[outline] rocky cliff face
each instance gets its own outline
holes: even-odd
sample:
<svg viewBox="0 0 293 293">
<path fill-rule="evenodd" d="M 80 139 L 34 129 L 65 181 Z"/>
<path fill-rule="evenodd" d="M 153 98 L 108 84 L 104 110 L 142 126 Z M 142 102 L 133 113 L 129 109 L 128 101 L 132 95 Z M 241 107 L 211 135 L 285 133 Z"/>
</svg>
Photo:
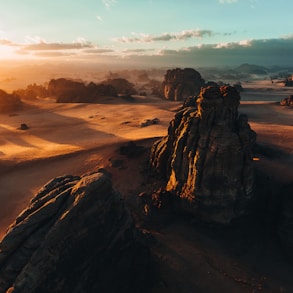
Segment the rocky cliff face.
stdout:
<svg viewBox="0 0 293 293">
<path fill-rule="evenodd" d="M 94 173 L 83 177 L 69 176 L 55 178 L 44 186 L 32 200 L 28 208 L 20 214 L 0 243 L 0 292 L 42 293 L 57 292 L 67 293 L 78 292 L 141 292 L 146 290 L 146 286 L 141 286 L 145 281 L 148 275 L 148 250 L 140 241 L 131 216 L 118 195 L 112 188 L 111 181 L 107 176 L 101 173 Z"/>
<path fill-rule="evenodd" d="M 204 81 L 201 77 L 200 73 L 193 69 L 189 68 L 183 69 L 177 68 L 172 70 L 168 70 L 166 74 L 162 85 L 163 89 L 163 94 L 166 99 L 170 100 L 181 101 L 185 100 L 189 96 L 194 95 L 198 95 L 202 86 L 204 85 Z"/>
<path fill-rule="evenodd" d="M 257 134 L 251 130 L 245 115 L 238 115 L 238 107 L 240 99 L 239 92 L 232 86 L 213 87 L 203 88 L 194 103 L 188 102 L 197 106 L 188 107 L 188 105 L 178 112 L 170 123 L 167 136 L 156 142 L 152 148 L 151 159 L 151 168 L 167 179 L 166 189 L 180 198 L 182 208 L 194 214 L 205 221 L 223 223 L 228 223 L 232 220 L 246 213 L 254 194 L 254 174 L 252 162 L 252 148 Z"/>
</svg>

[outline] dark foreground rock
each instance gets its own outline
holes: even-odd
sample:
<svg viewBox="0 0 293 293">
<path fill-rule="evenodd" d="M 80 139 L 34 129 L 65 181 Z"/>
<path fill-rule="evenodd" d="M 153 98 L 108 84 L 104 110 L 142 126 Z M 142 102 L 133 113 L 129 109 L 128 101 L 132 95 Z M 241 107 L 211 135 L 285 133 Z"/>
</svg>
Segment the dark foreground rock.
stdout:
<svg viewBox="0 0 293 293">
<path fill-rule="evenodd" d="M 163 89 L 163 94 L 166 99 L 171 100 L 179 101 L 183 101 L 189 96 L 194 95 L 198 95 L 202 86 L 204 85 L 204 81 L 201 76 L 199 72 L 191 68 L 185 68 L 183 69 L 177 68 L 172 70 L 168 70 L 166 74 L 162 85 Z"/>
<path fill-rule="evenodd" d="M 202 88 L 194 107 L 186 107 L 179 111 L 170 123 L 167 135 L 153 145 L 151 156 L 151 168 L 167 180 L 165 189 L 180 199 L 180 205 L 183 210 L 191 213 L 208 222 L 227 223 L 247 213 L 254 196 L 255 177 L 252 159 L 252 150 L 257 135 L 250 128 L 246 115 L 238 115 L 238 107 L 240 99 L 239 92 L 233 87 L 229 86 L 215 87 Z"/>
<path fill-rule="evenodd" d="M 278 227 L 278 232 L 282 243 L 288 255 L 293 259 L 293 195 L 292 197 L 293 191 L 293 183 L 286 185 L 285 187 L 284 185 L 282 189 L 281 206 Z"/>
<path fill-rule="evenodd" d="M 141 241 L 130 214 L 119 196 L 112 188 L 111 180 L 104 173 L 94 173 L 83 177 L 69 176 L 55 178 L 44 186 L 32 200 L 28 208 L 19 215 L 14 224 L 10 226 L 0 245 L 0 292 L 26 293 L 73 292 L 143 292 L 147 290 L 146 281 L 148 277 L 149 261 L 148 250 Z"/>
</svg>

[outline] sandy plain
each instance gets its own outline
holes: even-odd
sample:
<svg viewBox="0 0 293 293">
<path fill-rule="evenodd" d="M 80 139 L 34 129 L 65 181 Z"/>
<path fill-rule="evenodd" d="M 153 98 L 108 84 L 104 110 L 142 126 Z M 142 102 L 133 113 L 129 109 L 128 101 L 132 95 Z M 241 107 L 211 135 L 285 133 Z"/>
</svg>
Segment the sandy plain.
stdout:
<svg viewBox="0 0 293 293">
<path fill-rule="evenodd" d="M 123 198 L 135 197 L 147 188 L 141 170 L 141 164 L 147 160 L 148 152 L 136 159 L 128 159 L 120 155 L 117 151 L 122 144 L 132 141 L 149 148 L 156 139 L 167 134 L 168 125 L 180 103 L 167 101 L 149 95 L 137 96 L 131 101 L 120 98 L 106 98 L 98 104 L 58 104 L 49 99 L 43 100 L 27 101 L 24 110 L 0 115 L 0 239 L 7 227 L 28 203 L 37 190 L 49 180 L 57 176 L 67 174 L 79 175 L 105 167 L 111 173 L 114 187 L 119 190 Z M 268 244 L 261 238 L 257 245 L 250 247 L 244 257 L 238 253 L 247 243 L 232 248 L 227 244 L 230 240 L 228 230 L 223 234 L 223 242 L 213 236 L 214 230 L 203 231 L 206 227 L 187 222 L 182 219 L 168 221 L 150 232 L 157 239 L 152 251 L 158 264 L 160 278 L 152 292 L 293 292 L 293 283 L 291 279 L 293 268 L 282 253 L 276 250 L 275 244 Z M 257 134 L 257 141 L 261 146 L 277 149 L 287 155 L 277 158 L 257 157 L 256 166 L 285 183 L 293 182 L 293 112 L 290 108 L 278 106 L 277 102 L 293 93 L 293 89 L 283 87 L 266 80 L 244 83 L 239 112 L 247 114 L 251 127 Z M 140 126 L 144 120 L 158 118 L 160 123 L 145 127 Z M 122 168 L 116 168 L 112 162 L 118 160 L 122 161 Z M 29 129 L 19 130 L 20 123 L 26 123 Z"/>
</svg>

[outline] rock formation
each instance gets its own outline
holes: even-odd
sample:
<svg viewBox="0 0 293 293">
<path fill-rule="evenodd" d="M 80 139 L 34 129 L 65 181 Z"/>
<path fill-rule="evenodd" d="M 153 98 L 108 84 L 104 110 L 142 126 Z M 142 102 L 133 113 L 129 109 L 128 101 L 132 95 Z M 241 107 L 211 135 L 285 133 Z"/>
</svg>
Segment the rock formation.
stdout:
<svg viewBox="0 0 293 293">
<path fill-rule="evenodd" d="M 286 106 L 293 107 L 293 95 L 291 95 L 286 98 L 280 101 L 280 105 L 282 106 Z"/>
<path fill-rule="evenodd" d="M 6 113 L 10 111 L 15 111 L 21 109 L 22 105 L 22 104 L 21 100 L 17 96 L 13 94 L 9 94 L 4 91 L 0 89 L 0 113 Z"/>
<path fill-rule="evenodd" d="M 179 69 L 181 68 L 177 68 L 172 70 L 168 70 L 166 74 L 162 85 L 163 89 L 163 95 L 166 99 L 170 100 L 181 101 L 185 100 L 189 96 L 194 95 L 198 95 L 202 86 L 204 85 L 204 81 L 201 76 L 199 72 L 191 68 Z"/>
<path fill-rule="evenodd" d="M 117 96 L 117 92 L 115 88 L 110 85 L 100 84 L 96 84 L 92 82 L 86 85 L 82 82 L 75 81 L 62 78 L 57 79 L 53 79 L 49 82 L 48 87 L 48 91 L 49 95 L 56 97 L 56 101 L 62 103 L 81 103 L 83 102 L 88 103 L 97 102 L 99 97 L 104 96 Z"/>
<path fill-rule="evenodd" d="M 0 245 L 0 292 L 20 293 L 79 292 L 143 292 L 147 287 L 142 285 L 148 276 L 148 250 L 141 241 L 133 222 L 132 217 L 117 193 L 112 188 L 111 181 L 105 174 L 98 172 L 81 177 L 73 176 L 64 176 L 53 179 L 44 186 L 31 201 L 30 206 L 18 216 L 14 224 L 10 226 Z"/>
<path fill-rule="evenodd" d="M 285 86 L 289 86 L 289 87 L 293 86 L 293 75 L 290 75 L 290 76 L 286 78 L 285 82 Z"/>
<path fill-rule="evenodd" d="M 13 94 L 17 96 L 21 99 L 28 99 L 30 100 L 38 98 L 45 98 L 49 96 L 48 91 L 46 87 L 41 85 L 38 85 L 34 83 L 27 86 L 26 89 L 19 89 L 13 92 Z"/>
<path fill-rule="evenodd" d="M 113 79 L 109 79 L 105 81 L 102 82 L 102 84 L 111 86 L 115 88 L 118 94 L 127 96 L 129 95 L 133 95 L 137 94 L 137 92 L 133 84 L 128 81 L 127 79 L 121 78 L 115 78 Z"/>
<path fill-rule="evenodd" d="M 233 87 L 229 86 L 215 87 L 203 87 L 195 102 L 196 106 L 186 107 L 177 112 L 169 127 L 167 135 L 153 145 L 151 156 L 151 168 L 166 179 L 166 190 L 180 198 L 181 206 L 184 210 L 192 213 L 205 221 L 223 223 L 228 223 L 232 220 L 246 213 L 253 198 L 254 192 L 254 173 L 252 161 L 252 148 L 255 142 L 256 136 L 255 132 L 250 129 L 246 115 L 238 115 L 238 107 L 240 99 L 239 92 Z"/>
</svg>

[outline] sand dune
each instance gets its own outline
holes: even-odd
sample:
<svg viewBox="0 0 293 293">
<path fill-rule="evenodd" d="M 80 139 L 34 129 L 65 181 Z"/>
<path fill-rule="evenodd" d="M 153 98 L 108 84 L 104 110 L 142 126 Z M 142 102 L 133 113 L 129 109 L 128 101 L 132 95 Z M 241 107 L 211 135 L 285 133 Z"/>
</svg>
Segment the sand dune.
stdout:
<svg viewBox="0 0 293 293">
<path fill-rule="evenodd" d="M 113 150 L 113 146 L 132 140 L 137 140 L 163 136 L 167 133 L 168 124 L 174 114 L 173 110 L 177 107 L 178 103 L 166 102 L 156 98 L 145 103 L 142 98 L 137 98 L 135 103 L 122 100 L 115 100 L 107 99 L 108 104 L 57 104 L 51 100 L 29 102 L 23 111 L 1 115 L 0 134 L 0 156 L 2 168 L 0 181 L 2 186 L 1 199 L 1 206 L 0 235 L 6 227 L 25 206 L 33 193 L 51 178 L 66 173 L 74 174 L 86 172 L 93 168 L 104 166 L 108 151 Z M 141 127 L 141 123 L 147 119 L 153 119 L 159 117 L 160 123 L 146 127 Z M 21 123 L 26 123 L 29 129 L 25 130 L 18 129 Z M 95 159 L 90 158 L 96 153 Z M 82 167 L 90 162 L 88 167 Z"/>
</svg>

